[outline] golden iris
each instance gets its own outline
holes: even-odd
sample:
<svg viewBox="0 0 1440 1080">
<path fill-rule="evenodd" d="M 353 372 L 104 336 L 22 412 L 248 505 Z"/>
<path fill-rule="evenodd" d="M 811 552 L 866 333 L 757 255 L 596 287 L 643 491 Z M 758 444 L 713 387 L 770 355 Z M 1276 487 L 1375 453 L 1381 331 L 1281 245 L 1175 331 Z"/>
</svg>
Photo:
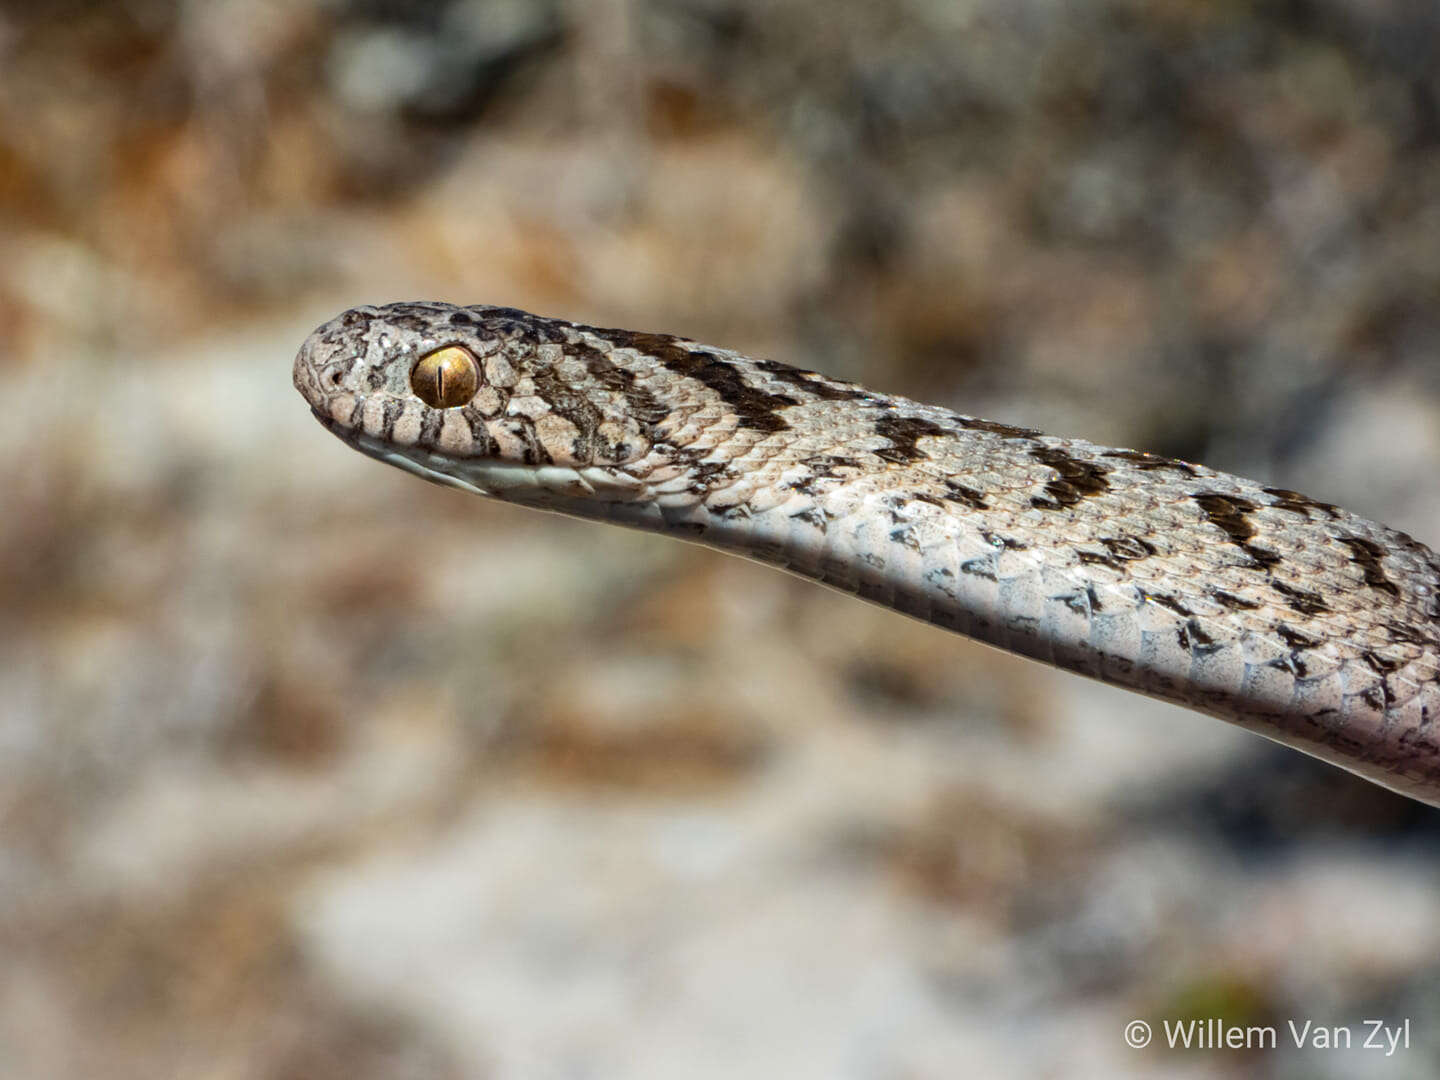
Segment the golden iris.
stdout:
<svg viewBox="0 0 1440 1080">
<path fill-rule="evenodd" d="M 479 366 L 469 351 L 459 346 L 448 346 L 422 356 L 410 373 L 410 384 L 413 391 L 425 404 L 435 408 L 449 408 L 464 405 L 475 395 L 479 384 Z"/>
</svg>

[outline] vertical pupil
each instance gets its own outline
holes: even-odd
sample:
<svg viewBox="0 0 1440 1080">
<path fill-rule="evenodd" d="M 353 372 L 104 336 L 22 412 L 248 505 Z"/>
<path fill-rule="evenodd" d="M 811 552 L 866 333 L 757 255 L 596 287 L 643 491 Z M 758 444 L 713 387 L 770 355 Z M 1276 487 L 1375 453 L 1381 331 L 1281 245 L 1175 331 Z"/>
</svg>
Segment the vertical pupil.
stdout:
<svg viewBox="0 0 1440 1080">
<path fill-rule="evenodd" d="M 473 356 L 460 346 L 449 346 L 432 352 L 421 358 L 411 373 L 410 380 L 411 389 L 422 401 L 434 408 L 451 408 L 462 405 L 476 393 L 479 377 L 478 365 Z"/>
</svg>

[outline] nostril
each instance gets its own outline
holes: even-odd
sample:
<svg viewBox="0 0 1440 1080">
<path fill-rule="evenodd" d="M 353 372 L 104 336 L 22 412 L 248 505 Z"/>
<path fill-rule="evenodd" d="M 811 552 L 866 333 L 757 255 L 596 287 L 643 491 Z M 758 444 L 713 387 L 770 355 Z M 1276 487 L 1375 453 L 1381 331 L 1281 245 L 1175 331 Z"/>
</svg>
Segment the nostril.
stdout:
<svg viewBox="0 0 1440 1080">
<path fill-rule="evenodd" d="M 332 388 L 337 388 L 341 385 L 343 378 L 342 372 L 336 369 L 329 372 L 326 377 L 327 384 Z"/>
</svg>

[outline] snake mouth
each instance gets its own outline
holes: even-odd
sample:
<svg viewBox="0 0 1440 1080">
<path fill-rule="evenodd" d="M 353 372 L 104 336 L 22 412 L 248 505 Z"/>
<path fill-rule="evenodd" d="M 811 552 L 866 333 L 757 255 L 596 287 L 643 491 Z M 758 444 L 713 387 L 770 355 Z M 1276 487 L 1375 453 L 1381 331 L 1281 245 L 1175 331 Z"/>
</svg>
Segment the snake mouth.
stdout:
<svg viewBox="0 0 1440 1080">
<path fill-rule="evenodd" d="M 311 411 L 316 420 L 328 431 L 353 447 L 357 447 L 359 439 L 363 436 L 363 432 L 356 427 L 344 424 L 337 420 L 327 411 L 319 407 L 311 405 Z"/>
<path fill-rule="evenodd" d="M 610 467 L 574 468 L 550 465 L 531 465 L 495 458 L 473 458 L 460 461 L 421 447 L 400 447 L 355 428 L 346 427 L 317 411 L 317 419 L 350 446 L 364 454 L 439 485 L 544 509 L 567 509 L 578 514 L 586 503 L 624 503 L 636 500 L 645 487 L 637 478 Z"/>
</svg>

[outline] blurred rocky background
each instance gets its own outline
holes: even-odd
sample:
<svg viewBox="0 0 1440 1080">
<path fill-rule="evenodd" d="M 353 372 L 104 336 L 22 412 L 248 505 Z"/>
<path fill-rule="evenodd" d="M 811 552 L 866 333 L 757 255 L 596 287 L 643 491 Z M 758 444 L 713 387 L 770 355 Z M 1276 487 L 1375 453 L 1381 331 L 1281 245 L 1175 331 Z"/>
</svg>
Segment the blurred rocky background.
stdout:
<svg viewBox="0 0 1440 1080">
<path fill-rule="evenodd" d="M 1011 422 L 1199 460 L 1337 502 L 1437 542 L 1440 521 L 1440 10 L 1427 0 L 243 0 L 0 3 L 0 1078 L 945 1078 L 963 1076 L 1432 1077 L 1440 1066 L 1440 815 L 1216 722 L 1023 663 L 767 570 L 682 545 L 493 505 L 383 469 L 323 433 L 290 386 L 290 359 L 310 328 L 351 304 L 421 297 L 507 304 L 579 320 L 683 333 Z M 1410 1023 L 1410 1047 L 1384 1052 L 1129 1049 L 1125 1023 L 1214 1017 L 1244 1025 Z"/>
</svg>

